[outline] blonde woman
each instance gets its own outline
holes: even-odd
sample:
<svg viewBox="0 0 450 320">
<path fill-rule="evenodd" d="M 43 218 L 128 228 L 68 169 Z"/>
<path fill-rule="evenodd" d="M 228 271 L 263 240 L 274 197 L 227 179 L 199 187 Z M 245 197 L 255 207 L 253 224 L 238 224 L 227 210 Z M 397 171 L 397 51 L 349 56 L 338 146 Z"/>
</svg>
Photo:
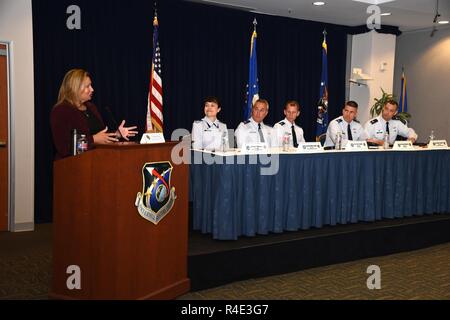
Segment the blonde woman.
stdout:
<svg viewBox="0 0 450 320">
<path fill-rule="evenodd" d="M 88 143 L 88 149 L 92 149 L 95 144 L 105 144 L 117 142 L 121 138 L 127 140 L 137 134 L 136 126 L 128 127 L 124 127 L 125 121 L 124 119 L 115 133 L 108 133 L 108 129 L 105 125 L 102 118 L 95 105 L 90 101 L 94 92 L 90 75 L 87 71 L 80 69 L 72 69 L 66 73 L 59 90 L 58 100 L 51 113 L 50 120 L 54 144 L 56 148 L 56 159 L 64 158 L 71 155 L 71 151 L 70 147 L 72 130 L 76 129 L 77 133 L 86 135 Z"/>
</svg>

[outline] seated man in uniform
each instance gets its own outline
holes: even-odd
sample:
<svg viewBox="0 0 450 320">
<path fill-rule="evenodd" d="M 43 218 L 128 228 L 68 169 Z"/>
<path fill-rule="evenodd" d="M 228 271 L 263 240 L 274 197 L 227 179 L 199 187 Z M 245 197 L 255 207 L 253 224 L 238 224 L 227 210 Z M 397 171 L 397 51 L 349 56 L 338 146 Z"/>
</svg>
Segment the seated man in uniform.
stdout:
<svg viewBox="0 0 450 320">
<path fill-rule="evenodd" d="M 253 104 L 252 111 L 252 115 L 249 120 L 240 123 L 235 132 L 235 136 L 237 141 L 238 148 L 242 148 L 244 144 L 255 143 L 261 142 L 262 143 L 266 143 L 268 147 L 274 146 L 273 135 L 273 128 L 264 124 L 263 121 L 266 116 L 267 116 L 269 107 L 267 100 L 263 99 L 259 99 Z"/>
<path fill-rule="evenodd" d="M 193 140 L 192 149 L 219 150 L 221 150 L 223 138 L 225 138 L 225 143 L 228 144 L 228 134 L 226 125 L 217 119 L 217 115 L 221 110 L 219 102 L 216 97 L 207 97 L 204 101 L 204 110 L 205 116 L 202 120 L 194 121 L 192 129 L 192 142 Z M 228 145 L 224 147 L 228 148 Z"/>
<path fill-rule="evenodd" d="M 285 119 L 275 124 L 273 128 L 277 145 L 278 146 L 282 146 L 284 134 L 289 134 L 291 138 L 290 139 L 290 146 L 297 148 L 299 143 L 305 142 L 303 135 L 303 129 L 294 123 L 296 119 L 300 114 L 300 107 L 297 101 L 292 100 L 287 102 L 284 109 Z"/>
<path fill-rule="evenodd" d="M 342 138 L 342 147 L 345 147 L 348 141 L 348 140 L 357 141 L 363 141 L 367 139 L 366 134 L 361 124 L 356 119 L 358 108 L 358 104 L 354 101 L 348 101 L 344 106 L 342 110 L 342 116 L 339 117 L 331 121 L 327 130 L 326 136 L 326 140 L 324 146 L 329 147 L 335 146 L 336 140 L 337 135 L 340 134 Z"/>
<path fill-rule="evenodd" d="M 383 146 L 385 134 L 387 134 L 389 144 L 393 144 L 395 141 L 398 135 L 403 136 L 414 143 L 417 139 L 417 135 L 412 128 L 408 128 L 406 124 L 395 118 L 398 111 L 398 103 L 393 100 L 388 100 L 384 106 L 382 112 L 379 116 L 368 121 L 365 125 L 365 130 L 368 137 L 367 141 L 382 146 Z"/>
</svg>

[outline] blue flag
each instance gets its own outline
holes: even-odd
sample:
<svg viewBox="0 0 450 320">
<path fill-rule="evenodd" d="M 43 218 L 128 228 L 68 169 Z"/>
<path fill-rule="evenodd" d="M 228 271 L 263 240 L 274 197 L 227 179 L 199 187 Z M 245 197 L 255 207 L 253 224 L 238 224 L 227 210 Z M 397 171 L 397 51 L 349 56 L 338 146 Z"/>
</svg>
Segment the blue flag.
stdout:
<svg viewBox="0 0 450 320">
<path fill-rule="evenodd" d="M 318 141 L 320 140 L 320 136 L 326 134 L 327 129 L 329 121 L 328 120 L 328 77 L 327 54 L 327 50 L 326 35 L 324 38 L 322 45 L 322 69 L 320 89 L 320 97 L 318 105 L 317 127 L 316 130 L 316 140 Z M 324 31 L 324 35 L 326 34 Z"/>
<path fill-rule="evenodd" d="M 406 78 L 404 72 L 402 72 L 401 85 L 401 92 L 399 104 L 399 108 L 398 112 L 407 112 L 407 97 Z"/>
<path fill-rule="evenodd" d="M 251 37 L 250 53 L 249 72 L 249 81 L 247 86 L 246 101 L 246 105 L 244 111 L 244 121 L 248 120 L 251 115 L 252 106 L 254 102 L 259 99 L 259 89 L 257 71 L 257 52 L 256 54 L 257 34 L 255 29 Z"/>
</svg>

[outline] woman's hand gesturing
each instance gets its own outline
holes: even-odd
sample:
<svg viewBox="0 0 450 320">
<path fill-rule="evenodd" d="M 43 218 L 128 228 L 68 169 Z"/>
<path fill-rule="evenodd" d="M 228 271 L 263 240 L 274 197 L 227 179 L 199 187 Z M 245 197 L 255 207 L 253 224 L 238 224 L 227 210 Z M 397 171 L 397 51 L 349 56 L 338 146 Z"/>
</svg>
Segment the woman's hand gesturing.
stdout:
<svg viewBox="0 0 450 320">
<path fill-rule="evenodd" d="M 94 135 L 93 134 L 94 143 L 97 144 L 107 144 L 115 142 L 119 141 L 118 140 L 116 137 L 116 133 L 107 133 L 108 127 L 106 127 L 103 130 Z"/>
<path fill-rule="evenodd" d="M 123 137 L 125 140 L 129 141 L 129 137 L 133 137 L 139 132 L 134 130 L 138 127 L 137 126 L 125 127 L 124 128 L 125 122 L 125 120 L 123 120 L 118 128 L 118 132 L 122 138 Z"/>
</svg>

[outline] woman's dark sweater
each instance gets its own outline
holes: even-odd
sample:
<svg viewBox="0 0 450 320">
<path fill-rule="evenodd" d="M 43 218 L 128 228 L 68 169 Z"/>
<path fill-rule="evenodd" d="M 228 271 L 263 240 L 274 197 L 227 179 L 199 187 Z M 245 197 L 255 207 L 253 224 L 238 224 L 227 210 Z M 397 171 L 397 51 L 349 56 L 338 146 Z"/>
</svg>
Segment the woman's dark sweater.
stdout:
<svg viewBox="0 0 450 320">
<path fill-rule="evenodd" d="M 96 120 L 90 121 L 85 112 L 81 111 L 67 101 L 65 101 L 53 107 L 50 118 L 53 140 L 56 150 L 55 159 L 63 158 L 71 155 L 71 143 L 72 139 L 71 134 L 72 130 L 76 129 L 78 134 L 85 134 L 88 141 L 88 149 L 92 149 L 94 147 L 93 134 L 94 134 L 102 130 L 105 126 L 102 118 L 95 105 L 89 101 L 85 103 L 89 116 L 95 116 Z M 93 127 L 101 128 L 96 132 L 91 133 L 91 128 L 96 121 L 98 125 Z"/>
</svg>

